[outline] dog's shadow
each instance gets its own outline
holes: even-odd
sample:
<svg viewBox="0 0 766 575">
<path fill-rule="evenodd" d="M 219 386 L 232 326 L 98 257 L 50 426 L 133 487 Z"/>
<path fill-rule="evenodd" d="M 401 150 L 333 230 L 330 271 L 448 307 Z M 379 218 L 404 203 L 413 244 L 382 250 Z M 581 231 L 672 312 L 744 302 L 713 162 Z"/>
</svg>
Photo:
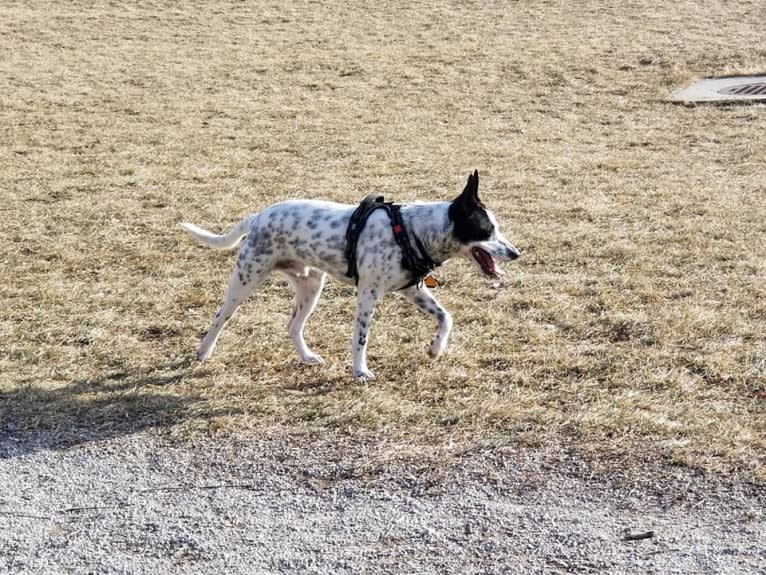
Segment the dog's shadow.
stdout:
<svg viewBox="0 0 766 575">
<path fill-rule="evenodd" d="M 189 359 L 152 366 L 138 371 L 124 370 L 112 370 L 96 378 L 77 381 L 57 387 L 45 388 L 33 385 L 19 386 L 8 391 L 0 391 L 0 459 L 6 459 L 45 449 L 63 449 L 87 442 L 97 441 L 130 435 L 146 429 L 170 427 L 190 417 L 212 417 L 215 413 L 206 413 L 201 399 L 185 394 L 174 394 L 168 388 L 177 382 L 205 377 L 207 372 L 195 368 Z"/>
<path fill-rule="evenodd" d="M 296 378 L 286 381 L 279 387 L 286 391 L 302 394 L 308 396 L 322 396 L 329 395 L 343 389 L 347 388 L 349 384 L 349 377 L 342 375 L 331 376 L 315 374 L 309 374 L 309 376 L 304 378 Z"/>
</svg>

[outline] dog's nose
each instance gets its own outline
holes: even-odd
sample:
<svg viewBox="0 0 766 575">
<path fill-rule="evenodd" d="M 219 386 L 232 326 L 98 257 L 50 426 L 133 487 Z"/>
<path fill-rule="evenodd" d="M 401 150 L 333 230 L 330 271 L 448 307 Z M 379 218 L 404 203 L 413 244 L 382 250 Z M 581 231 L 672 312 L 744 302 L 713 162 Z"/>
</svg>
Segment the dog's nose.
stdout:
<svg viewBox="0 0 766 575">
<path fill-rule="evenodd" d="M 514 247 L 510 247 L 506 250 L 508 251 L 508 257 L 511 262 L 521 256 L 519 250 Z"/>
</svg>

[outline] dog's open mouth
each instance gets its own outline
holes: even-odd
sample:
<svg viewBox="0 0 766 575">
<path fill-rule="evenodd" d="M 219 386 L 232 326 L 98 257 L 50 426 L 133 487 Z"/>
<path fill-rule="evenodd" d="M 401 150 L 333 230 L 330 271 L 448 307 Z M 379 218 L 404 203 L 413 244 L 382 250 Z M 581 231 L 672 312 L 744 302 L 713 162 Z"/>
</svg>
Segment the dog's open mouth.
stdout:
<svg viewBox="0 0 766 575">
<path fill-rule="evenodd" d="M 494 259 L 486 250 L 476 246 L 471 249 L 471 254 L 480 266 L 484 274 L 490 277 L 497 277 L 505 272 L 496 267 Z"/>
</svg>

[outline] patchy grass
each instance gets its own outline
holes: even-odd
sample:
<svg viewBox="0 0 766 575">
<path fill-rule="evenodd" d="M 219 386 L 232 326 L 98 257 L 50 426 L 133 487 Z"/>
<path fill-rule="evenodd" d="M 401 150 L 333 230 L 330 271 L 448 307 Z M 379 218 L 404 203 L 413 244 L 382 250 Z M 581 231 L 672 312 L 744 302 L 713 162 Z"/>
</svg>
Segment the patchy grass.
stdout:
<svg viewBox="0 0 766 575">
<path fill-rule="evenodd" d="M 230 3 L 215 2 L 118 6 L 97 2 L 8 4 L 0 22 L 0 207 L 3 240 L 0 244 L 0 428 L 87 429 L 101 437 L 155 425 L 183 435 L 200 430 L 252 433 L 333 432 L 384 435 L 401 444 L 469 446 L 481 442 L 561 443 L 635 463 L 648 456 L 766 480 L 766 192 L 762 143 L 766 127 L 765 107 L 679 107 L 662 101 L 668 92 L 696 76 L 766 70 L 759 2 L 650 2 L 384 3 Z M 440 271 L 439 299 L 453 312 L 456 326 L 448 356 L 434 363 L 424 354 L 434 326 L 396 295 L 385 300 L 375 318 L 369 362 L 379 379 L 362 385 L 349 378 L 354 291 L 331 281 L 307 330 L 307 339 L 329 363 L 321 367 L 301 367 L 285 331 L 292 294 L 276 275 L 254 295 L 224 332 L 211 362 L 197 366 L 190 359 L 222 296 L 233 256 L 199 248 L 176 225 L 184 219 L 218 231 L 280 198 L 309 197 L 354 202 L 373 190 L 398 201 L 452 198 L 474 167 L 482 172 L 482 193 L 524 255 L 499 287 L 477 276 L 465 262 L 451 262 Z"/>
</svg>

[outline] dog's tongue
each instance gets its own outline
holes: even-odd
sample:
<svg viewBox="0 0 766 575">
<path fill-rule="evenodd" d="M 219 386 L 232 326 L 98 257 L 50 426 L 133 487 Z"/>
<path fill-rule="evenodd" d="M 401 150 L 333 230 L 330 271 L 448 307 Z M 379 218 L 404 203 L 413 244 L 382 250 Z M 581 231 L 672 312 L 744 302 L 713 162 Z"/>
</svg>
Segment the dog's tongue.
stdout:
<svg viewBox="0 0 766 575">
<path fill-rule="evenodd" d="M 478 247 L 474 247 L 472 251 L 475 257 L 480 264 L 484 273 L 491 276 L 498 275 L 503 275 L 505 272 L 495 266 L 494 260 L 490 254 L 484 250 Z"/>
</svg>

